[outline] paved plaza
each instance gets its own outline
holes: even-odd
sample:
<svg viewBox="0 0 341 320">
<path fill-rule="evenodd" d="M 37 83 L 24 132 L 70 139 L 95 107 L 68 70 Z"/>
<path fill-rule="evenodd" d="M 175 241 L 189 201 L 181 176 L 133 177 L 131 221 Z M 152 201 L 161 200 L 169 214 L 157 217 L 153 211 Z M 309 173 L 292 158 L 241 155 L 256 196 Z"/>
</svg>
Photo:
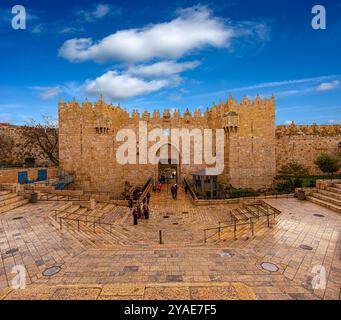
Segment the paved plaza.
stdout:
<svg viewBox="0 0 341 320">
<path fill-rule="evenodd" d="M 53 219 L 54 211 L 64 203 L 40 201 L 36 204 L 29 204 L 0 215 L 0 247 L 1 251 L 0 274 L 0 299 L 234 299 L 340 299 L 341 281 L 341 215 L 312 203 L 289 198 L 266 200 L 269 204 L 283 212 L 271 222 L 270 228 L 264 223 L 256 226 L 254 238 L 250 235 L 248 230 L 240 231 L 235 242 L 227 232 L 221 240 L 204 242 L 203 229 L 217 226 L 219 221 L 228 221 L 229 211 L 237 205 L 193 206 L 181 189 L 178 200 L 174 201 L 164 189 L 161 194 L 152 194 L 150 219 L 141 221 L 137 226 L 133 226 L 129 209 L 122 207 L 115 208 L 112 221 L 118 221 L 111 234 L 98 227 L 95 234 L 91 226 L 81 225 L 79 232 L 73 223 L 64 223 L 61 230 L 59 223 Z M 26 270 L 26 289 L 12 290 L 13 266 L 23 265 Z M 326 278 L 326 288 L 312 289 L 313 279 L 321 269 L 323 265 Z M 159 230 L 163 231 L 163 244 L 159 244 Z"/>
</svg>

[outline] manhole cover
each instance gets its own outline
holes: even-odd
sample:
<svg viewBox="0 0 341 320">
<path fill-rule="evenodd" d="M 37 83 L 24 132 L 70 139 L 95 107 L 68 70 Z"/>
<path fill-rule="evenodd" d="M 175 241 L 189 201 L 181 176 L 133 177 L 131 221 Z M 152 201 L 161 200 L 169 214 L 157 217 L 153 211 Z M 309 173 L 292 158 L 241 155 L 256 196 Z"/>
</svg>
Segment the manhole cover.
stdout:
<svg viewBox="0 0 341 320">
<path fill-rule="evenodd" d="M 11 220 L 20 220 L 24 218 L 21 216 L 17 217 L 16 217 Z"/>
<path fill-rule="evenodd" d="M 227 252 L 224 252 L 219 255 L 222 257 L 231 257 L 231 254 Z"/>
<path fill-rule="evenodd" d="M 309 250 L 310 251 L 314 249 L 310 246 L 306 245 L 300 245 L 299 247 L 304 250 Z"/>
<path fill-rule="evenodd" d="M 321 217 L 319 218 L 326 217 L 324 215 L 320 214 L 314 214 L 315 217 Z"/>
<path fill-rule="evenodd" d="M 11 249 L 5 252 L 7 254 L 13 254 L 19 251 L 17 248 L 12 248 L 14 249 Z"/>
<path fill-rule="evenodd" d="M 268 262 L 263 262 L 262 264 L 261 262 L 261 267 L 265 270 L 271 272 L 277 272 L 279 270 L 278 266 L 272 263 Z"/>
<path fill-rule="evenodd" d="M 59 266 L 54 266 L 49 268 L 48 268 L 43 271 L 43 275 L 46 276 L 52 276 L 58 273 L 61 269 Z"/>
</svg>

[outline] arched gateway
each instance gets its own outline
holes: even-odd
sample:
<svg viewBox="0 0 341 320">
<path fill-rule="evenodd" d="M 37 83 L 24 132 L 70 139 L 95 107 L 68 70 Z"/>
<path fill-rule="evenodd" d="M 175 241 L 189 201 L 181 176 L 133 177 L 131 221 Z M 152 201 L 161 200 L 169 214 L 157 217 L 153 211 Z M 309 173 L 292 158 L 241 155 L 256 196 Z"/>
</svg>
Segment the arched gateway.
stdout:
<svg viewBox="0 0 341 320">
<path fill-rule="evenodd" d="M 168 179 L 172 179 L 173 181 L 179 183 L 180 177 L 181 165 L 180 167 L 181 158 L 179 150 L 172 144 L 168 143 L 161 146 L 156 155 L 159 157 L 159 162 L 155 169 L 155 179 L 156 181 L 160 180 L 164 182 L 164 181 Z M 167 148 L 163 153 L 162 148 Z M 165 157 L 163 157 L 163 154 L 168 155 Z"/>
</svg>

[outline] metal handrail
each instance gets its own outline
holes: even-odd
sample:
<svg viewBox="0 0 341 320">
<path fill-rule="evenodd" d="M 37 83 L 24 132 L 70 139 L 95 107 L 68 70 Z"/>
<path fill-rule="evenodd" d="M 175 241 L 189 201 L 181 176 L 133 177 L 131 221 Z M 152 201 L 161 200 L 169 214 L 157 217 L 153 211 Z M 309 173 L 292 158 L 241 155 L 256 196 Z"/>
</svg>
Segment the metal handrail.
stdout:
<svg viewBox="0 0 341 320">
<path fill-rule="evenodd" d="M 197 201 L 198 199 L 195 193 L 190 185 L 187 181 L 185 177 L 184 180 L 184 182 L 188 189 L 191 196 L 194 201 Z"/>
<path fill-rule="evenodd" d="M 138 200 L 138 202 L 144 201 L 143 200 L 144 198 L 149 191 L 152 185 L 152 177 L 150 177 L 147 181 L 142 189 L 141 195 L 140 196 Z"/>
<path fill-rule="evenodd" d="M 39 200 L 44 201 L 90 201 L 90 197 L 88 197 L 85 195 L 61 195 L 53 193 L 41 193 L 39 196 Z M 51 198 L 55 198 L 56 199 L 51 199 Z"/>
<path fill-rule="evenodd" d="M 236 239 L 237 226 L 250 225 L 252 236 L 254 236 L 254 225 L 255 221 L 257 221 L 262 217 L 266 217 L 267 219 L 267 224 L 269 228 L 270 226 L 270 216 L 274 215 L 274 218 L 281 213 L 281 211 L 262 200 L 259 200 L 259 203 L 253 205 L 261 205 L 261 206 L 266 208 L 267 210 L 266 214 L 264 215 L 259 215 L 259 208 L 257 208 L 258 213 L 258 217 L 250 217 L 246 219 L 237 219 L 233 212 L 237 209 L 234 209 L 230 211 L 231 216 L 232 214 L 233 222 L 229 221 L 219 221 L 219 226 L 217 227 L 204 229 L 204 242 L 206 243 L 208 239 L 209 239 L 218 234 L 219 239 L 220 241 L 221 235 L 221 231 L 226 228 L 234 227 L 234 238 L 236 241 L 237 237 Z M 213 236 L 207 237 L 207 232 L 212 230 L 217 230 L 217 232 L 212 235 Z M 273 212 L 272 214 L 269 210 L 270 208 Z M 249 221 L 247 222 L 238 222 L 240 221 Z"/>
</svg>

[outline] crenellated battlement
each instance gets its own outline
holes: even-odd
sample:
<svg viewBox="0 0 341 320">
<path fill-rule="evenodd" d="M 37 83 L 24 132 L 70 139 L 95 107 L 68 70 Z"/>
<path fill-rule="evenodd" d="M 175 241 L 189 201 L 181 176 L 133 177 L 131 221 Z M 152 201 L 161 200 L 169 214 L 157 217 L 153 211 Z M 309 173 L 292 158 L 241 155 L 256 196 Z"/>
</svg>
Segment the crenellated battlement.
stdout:
<svg viewBox="0 0 341 320">
<path fill-rule="evenodd" d="M 220 102 L 218 105 L 214 104 L 203 113 L 199 108 L 192 112 L 190 112 L 188 107 L 182 115 L 179 109 L 174 109 L 171 111 L 168 109 L 164 109 L 162 113 L 157 109 L 151 113 L 146 110 L 141 114 L 137 109 L 134 109 L 131 114 L 124 109 L 120 107 L 120 105 L 107 104 L 101 95 L 98 101 L 92 103 L 86 98 L 84 102 L 80 104 L 75 99 L 70 102 L 64 102 L 63 100 L 59 100 L 59 111 L 62 112 L 87 113 L 91 112 L 96 113 L 101 113 L 110 117 L 111 115 L 124 114 L 124 116 L 134 122 L 139 120 L 152 121 L 164 120 L 165 121 L 182 121 L 186 123 L 193 121 L 208 121 L 209 119 L 222 118 L 230 112 L 240 112 L 244 113 L 250 111 L 264 111 L 269 110 L 274 111 L 275 102 L 274 95 L 269 99 L 262 99 L 258 96 L 252 100 L 246 97 L 243 98 L 240 103 L 232 97 L 231 93 L 226 102 Z"/>
<path fill-rule="evenodd" d="M 287 126 L 283 125 L 277 126 L 276 131 L 276 137 L 279 138 L 286 136 L 332 136 L 332 137 L 336 136 L 341 135 L 341 125 L 319 125 L 315 124 L 311 125 L 297 125 L 293 123 Z"/>
</svg>

